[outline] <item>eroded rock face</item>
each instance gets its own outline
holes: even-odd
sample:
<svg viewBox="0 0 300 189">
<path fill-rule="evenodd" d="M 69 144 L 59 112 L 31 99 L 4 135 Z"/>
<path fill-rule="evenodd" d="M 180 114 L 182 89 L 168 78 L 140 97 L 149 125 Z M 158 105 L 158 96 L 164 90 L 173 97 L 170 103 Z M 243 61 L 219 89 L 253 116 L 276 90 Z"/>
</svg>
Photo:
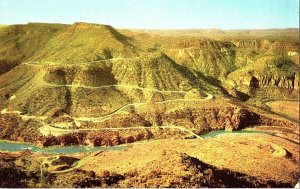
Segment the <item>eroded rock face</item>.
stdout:
<svg viewBox="0 0 300 189">
<path fill-rule="evenodd" d="M 299 88 L 299 77 L 294 74 L 295 75 L 289 76 L 284 76 L 280 77 L 272 76 L 257 76 L 259 82 L 259 86 L 262 87 L 278 87 L 287 89 L 292 90 L 298 90 Z"/>
<path fill-rule="evenodd" d="M 234 71 L 236 69 L 235 62 L 236 52 L 235 45 L 230 42 L 225 42 L 207 39 L 203 39 L 199 40 L 184 40 L 172 45 L 165 50 L 166 54 L 175 61 L 179 64 L 189 67 L 203 74 L 208 77 L 218 78 L 222 78 L 226 76 L 230 72 Z"/>
<path fill-rule="evenodd" d="M 227 79 L 223 82 L 224 87 L 229 91 L 233 88 L 239 91 L 247 94 L 251 96 L 263 96 L 268 98 L 281 97 L 296 98 L 297 94 L 299 90 L 299 69 L 297 65 L 294 60 L 287 56 L 287 54 L 278 55 L 274 54 L 275 55 L 259 58 L 249 63 L 245 66 L 236 70 L 228 75 Z"/>
<path fill-rule="evenodd" d="M 247 126 L 253 125 L 258 123 L 260 116 L 257 114 L 249 111 L 245 109 L 233 107 L 225 107 L 219 108 L 205 108 L 193 110 L 188 109 L 178 110 L 172 112 L 166 113 L 160 113 L 162 114 L 157 113 L 160 117 L 160 125 L 184 125 L 188 128 L 194 130 L 195 133 L 202 134 L 206 133 L 213 130 L 221 130 L 225 129 L 232 130 L 236 130 L 244 128 Z M 154 115 L 149 114 L 144 116 L 151 118 L 150 117 Z M 156 125 L 156 123 L 152 123 L 152 125 Z"/>
<path fill-rule="evenodd" d="M 247 93 L 251 93 L 251 90 L 257 89 L 268 88 L 278 88 L 285 89 L 291 91 L 295 91 L 299 90 L 299 76 L 294 73 L 295 74 L 282 76 L 270 75 L 263 75 L 254 74 L 256 75 L 251 74 L 243 75 L 238 79 L 236 79 L 232 85 L 236 85 L 240 89 L 244 89 L 243 92 Z"/>
<path fill-rule="evenodd" d="M 245 109 L 243 109 L 237 108 L 239 109 L 235 109 L 235 110 L 232 117 L 231 116 L 231 120 L 232 124 L 230 128 L 229 126 L 229 129 L 232 128 L 232 130 L 237 130 L 245 128 L 247 126 L 252 125 L 258 123 L 260 117 L 259 115 L 249 111 Z"/>
<path fill-rule="evenodd" d="M 277 41 L 278 42 L 273 42 L 269 40 L 260 40 L 250 39 L 246 39 L 244 40 L 233 40 L 232 42 L 239 48 L 248 48 L 264 50 L 278 50 L 278 49 L 291 51 L 295 50 L 296 52 L 298 48 L 298 44 L 296 43 L 281 42 Z"/>
<path fill-rule="evenodd" d="M 152 133 L 150 131 L 142 133 L 138 133 L 124 134 L 118 131 L 106 132 L 108 133 L 100 132 L 94 132 L 80 131 L 82 132 L 69 133 L 58 136 L 50 136 L 46 137 L 43 139 L 41 141 L 42 146 L 45 147 L 56 145 L 66 146 L 75 145 L 86 145 L 90 144 L 94 146 L 114 146 L 128 143 L 132 143 L 137 141 L 148 140 L 154 137 Z"/>
<path fill-rule="evenodd" d="M 0 60 L 0 75 L 5 73 L 9 71 L 19 64 L 21 62 L 14 61 L 16 62 L 6 61 Z"/>
<path fill-rule="evenodd" d="M 270 75 L 260 75 L 256 74 L 254 75 L 250 74 L 248 75 L 243 75 L 239 78 L 235 80 L 233 85 L 225 87 L 227 88 L 228 93 L 240 99 L 242 99 L 239 94 L 240 93 L 245 95 L 249 97 L 258 96 L 264 96 L 268 98 L 277 98 L 281 97 L 296 98 L 298 97 L 299 87 L 299 76 L 295 74 L 282 76 Z"/>
</svg>

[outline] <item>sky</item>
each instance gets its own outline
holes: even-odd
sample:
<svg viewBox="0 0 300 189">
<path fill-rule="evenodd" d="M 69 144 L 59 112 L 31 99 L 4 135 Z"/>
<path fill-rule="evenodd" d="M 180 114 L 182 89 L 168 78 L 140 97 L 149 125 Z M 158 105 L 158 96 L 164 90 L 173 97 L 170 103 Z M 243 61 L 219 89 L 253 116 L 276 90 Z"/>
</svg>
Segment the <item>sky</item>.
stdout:
<svg viewBox="0 0 300 189">
<path fill-rule="evenodd" d="M 278 28 L 299 28 L 299 0 L 0 0 L 0 24 L 8 25 L 11 24 L 24 24 L 30 22 L 62 23 L 71 24 L 75 22 L 86 22 L 112 25 L 117 28 L 158 29 L 202 29 L 206 28 L 227 29 L 255 29 Z"/>
</svg>

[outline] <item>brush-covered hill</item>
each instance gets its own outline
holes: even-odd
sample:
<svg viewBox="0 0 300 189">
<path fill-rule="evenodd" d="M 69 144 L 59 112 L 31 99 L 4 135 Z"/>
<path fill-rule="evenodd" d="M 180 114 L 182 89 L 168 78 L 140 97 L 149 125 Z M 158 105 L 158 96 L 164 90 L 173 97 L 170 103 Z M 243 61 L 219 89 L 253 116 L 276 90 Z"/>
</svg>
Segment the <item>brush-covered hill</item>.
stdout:
<svg viewBox="0 0 300 189">
<path fill-rule="evenodd" d="M 21 62 L 26 61 L 38 51 L 43 48 L 50 39 L 59 31 L 69 26 L 60 24 L 59 24 L 30 23 L 25 25 L 14 25 L 4 26 L 0 28 L 0 74 L 4 73 L 17 65 Z"/>
<path fill-rule="evenodd" d="M 168 55 L 177 62 L 182 65 L 193 69 L 202 73 L 206 76 L 211 77 L 218 79 L 222 79 L 229 73 L 235 70 L 237 67 L 235 64 L 235 60 L 236 56 L 235 47 L 232 43 L 228 42 L 222 42 L 214 40 L 208 39 L 202 39 L 198 40 L 194 39 L 192 40 L 183 40 L 175 44 L 168 46 L 164 47 L 164 50 L 166 53 Z"/>
<path fill-rule="evenodd" d="M 72 25 L 35 23 L 30 23 L 25 25 L 16 25 L 6 26 L 0 29 L 0 74 L 4 73 L 16 66 L 21 62 L 35 61 L 40 62 L 73 63 L 97 61 L 119 57 L 134 57 L 138 55 L 139 49 L 134 46 L 130 38 L 120 33 L 112 27 L 108 25 L 81 23 L 76 23 Z"/>
<path fill-rule="evenodd" d="M 104 25 L 83 23 L 76 23 L 71 26 L 59 32 L 55 37 L 51 38 L 45 46 L 41 49 L 35 53 L 35 55 L 30 58 L 29 61 L 40 61 L 63 62 L 73 63 L 84 62 L 88 62 L 109 59 L 119 57 L 132 57 L 137 56 L 139 50 L 132 43 L 130 38 L 123 35 L 116 30 L 112 27 L 108 25 Z"/>
<path fill-rule="evenodd" d="M 245 75 L 244 70 L 260 70 L 255 72 L 263 73 L 268 69 L 264 67 L 266 60 L 270 60 L 276 57 L 287 57 L 288 61 L 281 62 L 287 67 L 291 67 L 297 74 L 298 68 L 294 65 L 299 64 L 298 58 L 299 54 L 297 50 L 299 42 L 294 38 L 297 33 L 295 29 L 272 30 L 243 30 L 239 31 L 207 30 L 166 30 L 162 31 L 140 30 L 117 30 L 108 25 L 84 23 L 74 23 L 73 25 L 31 23 L 24 25 L 14 25 L 0 27 L 0 75 L 5 73 L 21 63 L 30 62 L 40 67 L 38 73 L 42 76 L 42 80 L 51 85 L 82 85 L 92 87 L 97 87 L 120 84 L 164 90 L 186 90 L 194 88 L 225 92 L 222 86 L 228 90 L 234 89 L 246 92 L 242 86 Z M 273 72 L 280 73 L 280 81 L 291 78 L 291 74 L 280 66 L 272 66 Z M 271 87 L 280 87 L 297 90 L 295 83 L 293 88 L 286 84 L 278 84 Z M 19 68 L 21 73 L 23 68 L 31 66 L 25 64 Z M 264 80 L 262 76 L 255 75 L 255 78 Z M 294 84 L 298 78 L 296 73 Z M 278 58 L 279 62 L 285 58 Z M 2 83 L 7 87 L 6 81 Z M 285 34 L 289 37 L 282 38 Z M 210 38 L 213 34 L 215 39 Z M 264 83 L 266 81 L 258 81 Z"/>
<path fill-rule="evenodd" d="M 149 54 L 139 58 L 131 59 L 123 59 L 117 60 L 113 63 L 112 72 L 115 76 L 116 80 L 118 80 L 120 84 L 132 85 L 136 85 L 140 87 L 149 88 L 153 88 L 163 90 L 186 90 L 196 86 L 196 81 L 193 80 L 195 76 L 187 69 L 179 65 L 174 61 L 166 55 L 162 53 L 156 53 L 152 54 Z"/>
<path fill-rule="evenodd" d="M 99 62 L 79 64 L 21 64 L 10 71 L 0 76 L 1 86 L 0 93 L 2 108 L 8 108 L 8 111 L 12 110 L 19 111 L 25 114 L 43 116 L 50 116 L 65 114 L 79 116 L 95 116 L 106 115 L 113 112 L 119 108 L 128 104 L 152 101 L 162 101 L 177 98 L 184 98 L 179 92 L 177 95 L 176 91 L 188 91 L 192 89 L 196 89 L 200 91 L 214 90 L 218 91 L 218 88 L 207 82 L 204 77 L 197 77 L 195 73 L 184 67 L 179 65 L 166 55 L 160 53 L 156 53 L 134 58 L 118 58 Z M 166 94 L 162 91 L 171 91 Z M 176 92 L 173 95 L 172 91 Z"/>
<path fill-rule="evenodd" d="M 0 30 L 4 29 L 6 26 L 7 25 L 0 25 Z"/>
<path fill-rule="evenodd" d="M 142 49 L 147 52 L 163 52 L 171 58 L 177 63 L 181 65 L 197 71 L 206 76 L 223 82 L 227 79 L 228 74 L 253 62 L 265 56 L 271 57 L 275 57 L 279 55 L 288 56 L 293 62 L 297 64 L 299 63 L 298 43 L 298 29 L 282 29 L 280 30 L 121 30 L 121 32 L 133 38 Z"/>
<path fill-rule="evenodd" d="M 188 69 L 178 64 L 166 55 L 162 53 L 149 53 L 149 54 L 134 58 L 117 58 L 99 62 L 76 64 L 55 64 L 47 67 L 44 78 L 43 78 L 45 82 L 55 85 L 80 85 L 92 87 L 99 87 L 109 85 L 124 85 L 163 90 L 187 90 L 197 85 L 196 76 Z"/>
</svg>

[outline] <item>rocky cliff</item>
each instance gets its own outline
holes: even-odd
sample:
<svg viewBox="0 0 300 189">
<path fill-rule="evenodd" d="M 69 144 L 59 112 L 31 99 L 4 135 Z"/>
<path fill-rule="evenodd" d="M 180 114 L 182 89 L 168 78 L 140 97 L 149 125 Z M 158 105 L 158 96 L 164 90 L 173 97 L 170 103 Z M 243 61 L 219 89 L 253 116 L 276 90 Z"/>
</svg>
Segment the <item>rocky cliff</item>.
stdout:
<svg viewBox="0 0 300 189">
<path fill-rule="evenodd" d="M 276 41 L 264 39 L 243 39 L 241 40 L 232 40 L 232 42 L 236 47 L 241 48 L 250 48 L 254 50 L 273 50 L 271 51 L 278 50 L 293 51 L 297 52 L 298 50 L 298 45 L 300 45 L 296 42 L 288 42 Z"/>
<path fill-rule="evenodd" d="M 279 90 L 287 94 L 293 94 L 293 96 L 297 94 L 299 90 L 299 70 L 298 65 L 293 62 L 289 57 L 283 56 L 276 56 L 274 57 L 267 57 L 261 58 L 252 63 L 249 64 L 244 67 L 240 68 L 229 74 L 225 83 L 229 86 L 233 87 L 245 93 L 250 95 L 256 91 L 266 91 L 270 98 L 276 93 L 272 94 L 272 89 Z"/>
</svg>

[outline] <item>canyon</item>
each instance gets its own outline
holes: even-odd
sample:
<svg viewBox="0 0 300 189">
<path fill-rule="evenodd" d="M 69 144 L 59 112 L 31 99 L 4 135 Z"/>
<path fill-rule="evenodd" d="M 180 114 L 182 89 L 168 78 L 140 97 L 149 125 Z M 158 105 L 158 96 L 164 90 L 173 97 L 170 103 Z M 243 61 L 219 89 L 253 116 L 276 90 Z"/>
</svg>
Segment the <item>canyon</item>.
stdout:
<svg viewBox="0 0 300 189">
<path fill-rule="evenodd" d="M 70 25 L 65 24 L 31 23 L 20 25 L 0 26 L 0 138 L 4 145 L 25 144 L 44 150 L 36 151 L 26 147 L 22 150 L 6 151 L 0 148 L 0 187 L 146 187 L 294 187 L 299 178 L 299 129 L 298 124 L 299 112 L 299 29 L 248 30 L 153 30 L 117 29 L 109 25 L 78 22 Z M 51 152 L 51 148 L 73 147 L 86 150 L 73 153 Z"/>
</svg>

